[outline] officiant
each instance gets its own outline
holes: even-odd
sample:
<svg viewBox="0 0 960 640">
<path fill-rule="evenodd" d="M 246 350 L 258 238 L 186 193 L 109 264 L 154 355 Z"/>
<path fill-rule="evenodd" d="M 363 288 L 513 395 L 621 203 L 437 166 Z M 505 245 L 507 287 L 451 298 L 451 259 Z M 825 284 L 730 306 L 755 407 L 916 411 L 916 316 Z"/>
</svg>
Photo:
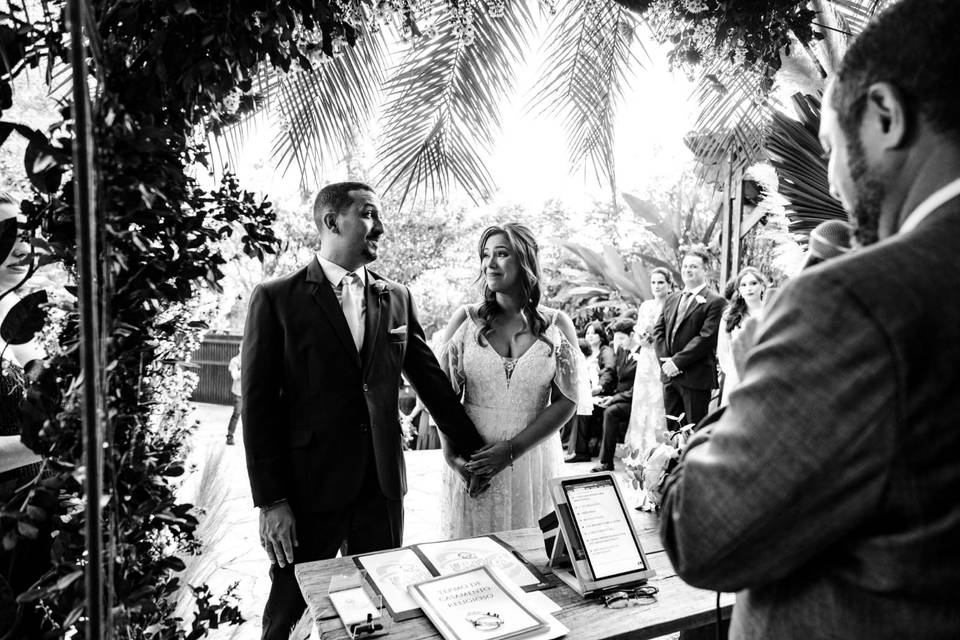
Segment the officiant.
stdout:
<svg viewBox="0 0 960 640">
<path fill-rule="evenodd" d="M 738 388 L 731 395 L 726 414 L 694 436 L 667 485 L 661 521 L 662 539 L 678 575 L 694 586 L 738 592 L 731 623 L 731 638 L 892 638 L 956 639 L 960 628 L 960 484 L 960 443 L 957 359 L 960 354 L 960 299 L 956 284 L 960 250 L 960 95 L 955 84 L 960 61 L 960 4 L 954 0 L 902 0 L 883 13 L 850 47 L 823 99 L 820 139 L 829 160 L 830 187 L 849 213 L 861 248 L 806 270 L 780 292 L 760 325 Z"/>
</svg>

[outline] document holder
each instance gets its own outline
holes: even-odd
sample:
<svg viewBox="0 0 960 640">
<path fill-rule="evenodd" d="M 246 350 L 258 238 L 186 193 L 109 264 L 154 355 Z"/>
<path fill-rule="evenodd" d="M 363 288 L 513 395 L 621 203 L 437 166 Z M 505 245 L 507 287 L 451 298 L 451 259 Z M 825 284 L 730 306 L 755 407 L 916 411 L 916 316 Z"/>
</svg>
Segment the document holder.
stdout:
<svg viewBox="0 0 960 640">
<path fill-rule="evenodd" d="M 618 483 L 611 472 L 552 479 L 551 494 L 556 510 L 557 526 L 552 548 L 548 549 L 550 565 L 556 576 L 580 594 L 586 596 L 607 590 L 640 584 L 656 574 L 649 565 L 633 523 L 631 513 L 623 499 Z"/>
</svg>

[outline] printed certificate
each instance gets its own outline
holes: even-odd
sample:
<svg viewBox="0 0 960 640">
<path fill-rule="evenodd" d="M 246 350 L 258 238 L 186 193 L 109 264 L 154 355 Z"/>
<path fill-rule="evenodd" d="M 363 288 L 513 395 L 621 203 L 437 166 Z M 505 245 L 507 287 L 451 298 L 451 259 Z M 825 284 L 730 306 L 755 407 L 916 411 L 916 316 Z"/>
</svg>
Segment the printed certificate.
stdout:
<svg viewBox="0 0 960 640">
<path fill-rule="evenodd" d="M 368 580 L 375 591 L 383 597 L 383 601 L 393 619 L 399 621 L 415 617 L 420 614 L 419 606 L 411 598 L 407 590 L 410 585 L 436 577 L 484 566 L 492 567 L 500 572 L 512 583 L 526 591 L 541 589 L 549 587 L 543 575 L 511 547 L 495 536 L 483 536 L 472 538 L 413 545 L 408 547 L 355 557 L 354 561 L 360 569 L 366 570 Z"/>
<path fill-rule="evenodd" d="M 518 557 L 514 550 L 493 535 L 415 545 L 417 548 L 435 569 L 437 575 L 445 575 L 481 566 L 495 567 L 517 585 L 523 588 L 540 586 L 544 584 L 543 576 L 530 565 Z"/>
<path fill-rule="evenodd" d="M 516 597 L 494 571 L 484 565 L 476 568 L 435 578 L 410 587 L 410 593 L 446 640 L 503 640 L 528 636 L 548 629 L 548 623 Z"/>
</svg>

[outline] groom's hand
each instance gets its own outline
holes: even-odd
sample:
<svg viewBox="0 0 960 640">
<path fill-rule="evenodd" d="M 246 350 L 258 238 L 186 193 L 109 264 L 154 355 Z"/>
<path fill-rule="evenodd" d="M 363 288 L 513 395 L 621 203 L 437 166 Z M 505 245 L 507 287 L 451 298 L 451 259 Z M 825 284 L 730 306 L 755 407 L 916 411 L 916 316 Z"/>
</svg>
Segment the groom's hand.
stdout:
<svg viewBox="0 0 960 640">
<path fill-rule="evenodd" d="M 477 474 L 471 474 L 468 486 L 468 493 L 471 498 L 476 498 L 486 491 L 490 487 L 490 482 L 489 478 L 486 478 Z"/>
<path fill-rule="evenodd" d="M 271 562 L 283 567 L 294 562 L 294 553 L 293 548 L 298 545 L 296 533 L 295 520 L 292 510 L 286 501 L 273 506 L 261 508 L 259 520 L 261 544 L 266 551 Z"/>
<path fill-rule="evenodd" d="M 472 473 L 466 469 L 466 460 L 459 456 L 449 459 L 449 464 L 457 473 L 461 478 L 467 491 L 471 498 L 475 498 L 485 491 L 489 486 L 489 480 Z"/>
</svg>

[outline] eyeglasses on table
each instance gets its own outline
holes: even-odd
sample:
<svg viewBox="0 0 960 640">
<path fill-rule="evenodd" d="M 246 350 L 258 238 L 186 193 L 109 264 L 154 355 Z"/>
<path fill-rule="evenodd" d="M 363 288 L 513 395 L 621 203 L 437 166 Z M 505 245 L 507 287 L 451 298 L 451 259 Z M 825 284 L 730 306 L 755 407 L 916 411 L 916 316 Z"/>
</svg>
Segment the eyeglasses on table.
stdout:
<svg viewBox="0 0 960 640">
<path fill-rule="evenodd" d="M 613 609 L 625 608 L 631 606 L 636 606 L 653 603 L 657 600 L 656 596 L 659 591 L 656 586 L 647 585 L 643 585 L 627 590 L 621 590 L 605 594 L 601 597 L 605 607 Z"/>
</svg>

